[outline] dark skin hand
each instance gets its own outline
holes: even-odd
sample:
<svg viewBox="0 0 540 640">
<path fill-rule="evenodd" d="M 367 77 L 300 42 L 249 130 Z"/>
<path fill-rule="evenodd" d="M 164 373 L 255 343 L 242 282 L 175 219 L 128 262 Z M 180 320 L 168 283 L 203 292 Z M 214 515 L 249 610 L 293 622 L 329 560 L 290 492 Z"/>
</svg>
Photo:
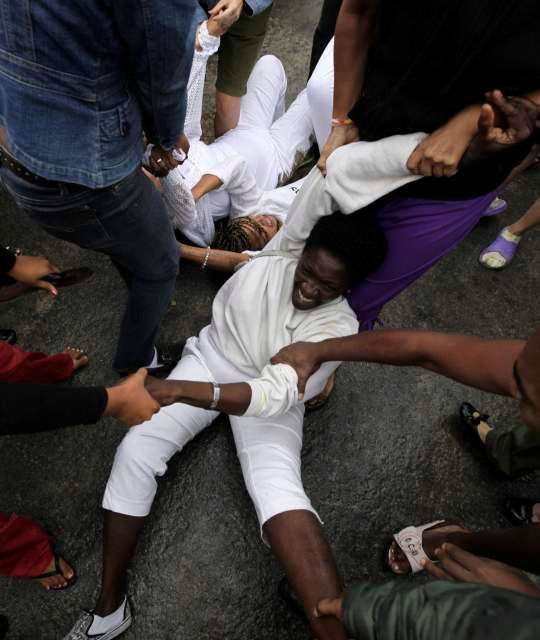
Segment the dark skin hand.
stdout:
<svg viewBox="0 0 540 640">
<path fill-rule="evenodd" d="M 148 164 L 146 168 L 153 175 L 158 178 L 162 178 L 168 175 L 169 172 L 175 168 L 181 163 L 174 157 L 173 153 L 174 149 L 169 151 L 158 145 L 154 145 L 151 152 Z M 181 134 L 176 141 L 175 148 L 180 149 L 187 155 L 189 148 L 189 142 L 185 135 Z"/>
<path fill-rule="evenodd" d="M 457 173 L 460 167 L 477 162 L 512 145 L 522 142 L 530 137 L 537 126 L 540 107 L 529 97 L 505 97 L 501 91 L 495 90 L 485 94 L 486 102 L 482 105 L 472 105 L 464 109 L 420 143 L 408 159 L 407 168 L 415 175 L 439 177 L 452 177 Z"/>
<path fill-rule="evenodd" d="M 486 102 L 482 107 L 478 122 L 478 137 L 472 145 L 482 147 L 485 154 L 495 153 L 507 147 L 524 141 L 530 137 L 538 127 L 540 123 L 540 105 L 527 97 L 505 97 L 500 90 L 486 93 Z"/>
<path fill-rule="evenodd" d="M 442 579 L 462 582 L 483 584 L 519 592 L 534 597 L 540 598 L 540 590 L 522 571 L 498 561 L 476 556 L 450 543 L 446 543 L 434 552 L 439 564 L 435 564 L 429 560 L 424 563 L 426 571 L 433 577 Z"/>
</svg>

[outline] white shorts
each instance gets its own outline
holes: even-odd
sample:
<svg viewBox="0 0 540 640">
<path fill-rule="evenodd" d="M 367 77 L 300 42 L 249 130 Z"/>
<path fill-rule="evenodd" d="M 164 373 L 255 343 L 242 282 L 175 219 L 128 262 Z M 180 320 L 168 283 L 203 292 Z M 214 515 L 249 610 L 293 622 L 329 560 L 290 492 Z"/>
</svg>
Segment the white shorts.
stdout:
<svg viewBox="0 0 540 640">
<path fill-rule="evenodd" d="M 230 416 L 230 422 L 246 486 L 254 504 L 261 527 L 273 516 L 290 510 L 307 510 L 317 515 L 304 491 L 301 478 L 302 431 L 304 411 L 303 404 L 298 404 L 281 417 L 261 418 Z M 165 474 L 169 459 L 218 417 L 218 412 L 178 403 L 161 409 L 151 420 L 130 429 L 118 447 L 103 499 L 103 508 L 114 512 L 139 517 L 149 515 L 157 488 L 156 477 Z M 204 329 L 199 338 L 191 338 L 186 345 L 182 358 L 169 377 L 173 379 L 227 383 L 242 381 L 246 378 L 217 352 L 206 338 Z"/>
</svg>

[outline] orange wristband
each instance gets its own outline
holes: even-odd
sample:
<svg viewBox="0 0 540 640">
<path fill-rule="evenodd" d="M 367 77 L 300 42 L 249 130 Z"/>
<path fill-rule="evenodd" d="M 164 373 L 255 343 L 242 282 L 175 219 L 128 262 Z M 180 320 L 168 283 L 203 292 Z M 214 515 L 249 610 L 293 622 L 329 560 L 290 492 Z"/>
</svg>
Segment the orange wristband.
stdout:
<svg viewBox="0 0 540 640">
<path fill-rule="evenodd" d="M 349 118 L 342 119 L 338 118 L 332 118 L 331 122 L 333 127 L 334 126 L 350 126 L 354 124 L 353 120 Z"/>
</svg>

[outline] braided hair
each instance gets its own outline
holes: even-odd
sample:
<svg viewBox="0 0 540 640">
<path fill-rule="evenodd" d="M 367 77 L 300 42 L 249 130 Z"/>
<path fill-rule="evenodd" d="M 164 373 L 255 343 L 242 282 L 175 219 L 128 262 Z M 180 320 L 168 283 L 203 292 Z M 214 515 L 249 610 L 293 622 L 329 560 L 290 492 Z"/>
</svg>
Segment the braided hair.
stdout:
<svg viewBox="0 0 540 640">
<path fill-rule="evenodd" d="M 240 253 L 246 250 L 253 249 L 251 245 L 251 240 L 246 230 L 251 230 L 256 232 L 261 235 L 264 235 L 266 231 L 262 225 L 249 216 L 245 216 L 231 220 L 217 228 L 211 246 L 212 248 L 231 252 Z"/>
</svg>

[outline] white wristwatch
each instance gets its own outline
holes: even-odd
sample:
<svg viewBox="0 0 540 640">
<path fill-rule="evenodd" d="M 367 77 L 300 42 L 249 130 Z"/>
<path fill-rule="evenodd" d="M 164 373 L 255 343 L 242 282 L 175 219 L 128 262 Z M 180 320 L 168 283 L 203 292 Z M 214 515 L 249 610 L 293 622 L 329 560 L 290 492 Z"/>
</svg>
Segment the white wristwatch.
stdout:
<svg viewBox="0 0 540 640">
<path fill-rule="evenodd" d="M 213 389 L 213 399 L 209 406 L 209 409 L 214 410 L 216 409 L 219 402 L 220 398 L 221 389 L 219 385 L 213 382 L 212 381 Z"/>
</svg>

